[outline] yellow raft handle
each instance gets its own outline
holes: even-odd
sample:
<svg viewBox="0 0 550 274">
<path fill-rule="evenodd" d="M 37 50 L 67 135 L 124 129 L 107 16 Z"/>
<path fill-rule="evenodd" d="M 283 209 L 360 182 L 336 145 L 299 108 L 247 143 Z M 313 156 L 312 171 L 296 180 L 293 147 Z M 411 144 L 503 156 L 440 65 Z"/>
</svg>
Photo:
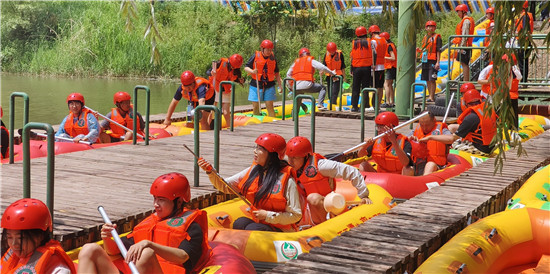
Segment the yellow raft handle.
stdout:
<svg viewBox="0 0 550 274">
<path fill-rule="evenodd" d="M 493 228 L 489 234 L 488 237 L 488 239 L 492 239 L 494 236 L 498 234 L 498 232 L 496 228 Z"/>
<path fill-rule="evenodd" d="M 314 245 L 310 244 L 310 242 L 317 240 L 321 242 L 322 243 L 324 242 L 323 239 L 318 236 L 313 236 L 311 237 L 307 239 L 306 238 L 306 243 L 312 247 L 317 247 Z"/>
</svg>

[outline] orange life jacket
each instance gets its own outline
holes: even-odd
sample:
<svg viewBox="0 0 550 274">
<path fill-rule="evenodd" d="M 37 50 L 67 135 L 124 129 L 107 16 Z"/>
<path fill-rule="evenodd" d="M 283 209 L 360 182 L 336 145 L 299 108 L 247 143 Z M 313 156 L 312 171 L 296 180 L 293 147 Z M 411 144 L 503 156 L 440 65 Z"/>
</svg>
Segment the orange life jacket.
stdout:
<svg viewBox="0 0 550 274">
<path fill-rule="evenodd" d="M 312 56 L 303 56 L 295 60 L 294 65 L 292 72 L 292 76 L 295 80 L 300 81 L 308 81 L 313 82 L 314 80 L 314 70 L 312 66 L 312 62 L 313 58 Z"/>
<path fill-rule="evenodd" d="M 501 81 L 499 80 L 498 79 L 496 84 L 494 83 L 495 79 L 491 77 L 493 70 L 494 67 L 490 67 L 488 74 L 489 78 L 488 77 L 489 83 L 485 84 L 482 85 L 482 91 L 487 94 L 490 95 L 494 94 L 497 88 L 497 85 L 500 85 Z M 509 90 L 510 98 L 513 99 L 518 99 L 519 97 L 519 80 L 515 78 L 512 79 L 512 84 Z M 489 64 L 492 65 L 492 62 Z"/>
<path fill-rule="evenodd" d="M 491 33 L 490 24 L 495 22 L 493 21 L 495 20 L 490 20 L 488 24 L 486 25 L 485 32 L 486 35 L 490 35 Z M 488 47 L 490 44 L 490 37 L 485 37 L 484 40 L 483 46 L 486 47 Z"/>
<path fill-rule="evenodd" d="M 64 129 L 67 134 L 74 138 L 75 137 L 81 134 L 86 135 L 89 133 L 87 116 L 90 112 L 87 108 L 83 108 L 81 113 L 76 122 L 77 123 L 73 122 L 74 120 L 74 116 L 72 112 L 70 112 L 65 122 Z"/>
<path fill-rule="evenodd" d="M 214 96 L 214 90 L 209 81 L 204 78 L 200 77 L 195 77 L 195 85 L 193 91 L 192 91 L 188 93 L 184 92 L 184 88 L 183 86 L 181 87 L 182 91 L 182 97 L 189 101 L 198 102 L 199 100 L 197 92 L 197 90 L 201 85 L 206 84 L 207 86 L 207 90 L 204 100 L 208 100 Z"/>
<path fill-rule="evenodd" d="M 152 214 L 144 220 L 134 227 L 133 231 L 127 237 L 134 238 L 134 244 L 144 240 L 148 240 L 165 246 L 178 248 L 182 241 L 190 239 L 187 230 L 194 220 L 199 224 L 203 232 L 202 249 L 202 253 L 194 268 L 195 271 L 202 269 L 206 262 L 210 259 L 211 249 L 208 243 L 208 229 L 206 212 L 202 210 L 191 210 L 185 209 L 180 216 L 162 220 L 156 214 Z M 157 255 L 157 258 L 164 273 L 185 273 L 185 268 L 181 265 L 168 261 Z"/>
<path fill-rule="evenodd" d="M 457 35 L 462 35 L 462 31 L 463 24 L 466 20 L 470 20 L 470 24 L 468 33 L 469 35 L 473 35 L 474 34 L 475 22 L 473 18 L 469 16 L 465 15 L 462 19 L 460 23 L 456 26 L 455 33 Z M 461 42 L 464 37 L 456 37 L 453 39 L 453 43 L 456 44 L 460 45 Z M 467 38 L 466 46 L 472 46 L 473 38 L 474 37 L 471 37 Z"/>
<path fill-rule="evenodd" d="M 392 145 L 389 150 L 386 150 L 387 142 L 386 144 L 385 138 L 379 138 L 373 145 L 372 153 L 372 157 L 377 164 L 377 172 L 384 173 L 392 173 L 401 174 L 403 167 L 398 157 L 394 147 Z M 397 134 L 398 145 L 403 149 L 405 144 L 406 136 L 401 134 Z"/>
<path fill-rule="evenodd" d="M 278 182 L 273 188 L 268 198 L 264 200 L 259 204 L 258 203 L 257 208 L 275 212 L 286 212 L 287 200 L 285 195 L 288 181 L 294 175 L 290 166 L 285 166 L 280 172 L 284 174 L 282 180 Z M 259 177 L 256 177 L 249 187 L 247 191 L 244 195 L 252 204 L 256 205 L 255 199 L 255 195 L 259 189 L 258 185 Z M 297 228 L 295 224 L 284 225 L 280 224 L 272 224 L 264 221 L 259 222 L 280 229 L 283 231 L 291 231 Z M 242 193 L 245 182 L 249 179 L 250 173 L 255 165 L 252 165 L 242 180 L 238 183 L 238 187 Z"/>
<path fill-rule="evenodd" d="M 306 193 L 302 193 L 305 197 L 312 193 L 318 193 L 323 196 L 325 196 L 333 190 L 330 185 L 331 178 L 323 176 L 319 171 L 318 164 L 319 159 L 325 159 L 325 157 L 317 153 L 313 153 L 309 158 L 307 162 L 304 166 L 304 170 L 298 179 L 298 183 L 303 189 Z"/>
<path fill-rule="evenodd" d="M 475 106 L 469 107 L 458 117 L 457 123 L 460 124 L 462 123 L 466 116 L 473 112 L 479 117 L 480 122 L 476 130 L 467 134 L 464 139 L 473 142 L 476 140 L 481 141 L 483 145 L 489 145 L 496 134 L 496 121 L 498 116 L 493 111 L 489 117 L 484 117 L 483 109 L 486 103 L 484 102 Z"/>
<path fill-rule="evenodd" d="M 382 37 L 376 36 L 371 39 L 375 40 L 377 45 L 376 50 L 376 56 L 375 65 L 385 65 L 386 60 L 385 59 L 385 58 L 387 51 L 388 46 L 386 40 Z"/>
<path fill-rule="evenodd" d="M 524 27 L 523 21 L 525 20 L 525 10 L 521 12 L 520 18 L 517 19 L 515 23 L 517 27 L 516 28 L 516 33 L 519 33 Z M 528 12 L 527 13 L 528 19 L 526 20 L 529 20 L 529 28 L 528 33 L 532 34 L 533 33 L 534 25 L 533 17 L 532 13 Z"/>
<path fill-rule="evenodd" d="M 232 73 L 233 71 L 234 70 L 230 69 L 230 64 L 227 58 L 221 58 L 220 61 L 220 65 L 216 70 L 215 82 L 213 76 L 209 76 L 209 81 L 213 86 L 214 90 L 219 93 L 219 84 L 223 81 L 235 81 L 238 77 Z M 231 92 L 231 85 L 229 84 L 223 84 L 224 92 L 225 93 L 227 94 Z"/>
<path fill-rule="evenodd" d="M 397 66 L 397 51 L 394 43 L 390 42 L 388 44 L 388 48 L 391 48 L 393 53 L 394 53 L 395 59 L 396 60 L 387 60 L 386 58 L 384 66 L 386 70 L 387 69 L 396 68 Z M 385 56 L 387 57 L 391 57 L 391 55 L 387 50 Z"/>
<path fill-rule="evenodd" d="M 257 74 L 259 77 L 261 81 L 264 72 L 263 68 L 267 65 L 267 78 L 269 82 L 274 81 L 275 79 L 275 74 L 276 62 L 274 57 L 273 54 L 264 59 L 264 57 L 260 51 L 256 51 L 254 65 L 258 72 Z M 251 74 L 252 78 L 256 80 L 256 74 Z"/>
<path fill-rule="evenodd" d="M 46 273 L 47 269 L 52 267 L 48 264 L 52 263 L 52 256 L 56 256 L 70 269 L 71 273 L 77 273 L 74 264 L 65 252 L 58 241 L 54 240 L 51 240 L 44 245 L 39 247 L 28 257 L 21 259 L 13 253 L 11 248 L 6 252 L 2 258 L 1 265 L 1 274 L 22 273 Z M 60 263 L 58 261 L 54 263 Z"/>
<path fill-rule="evenodd" d="M 352 50 L 350 55 L 351 57 L 351 63 L 353 67 L 367 67 L 372 66 L 373 63 L 372 56 L 373 58 L 371 44 L 371 40 L 367 38 L 361 38 L 359 39 L 355 39 L 352 43 Z M 362 48 L 361 43 L 364 43 L 365 42 L 368 44 Z"/>
<path fill-rule="evenodd" d="M 427 59 L 430 60 L 437 60 L 437 42 L 438 38 L 441 38 L 441 34 L 435 33 L 430 37 L 426 36 L 425 35 L 422 41 L 422 48 L 425 48 L 427 52 Z"/>
<path fill-rule="evenodd" d="M 8 147 L 8 149 L 7 149 L 5 154 L 5 158 L 8 158 L 9 157 L 9 145 L 7 144 L 2 144 L 2 146 L 4 146 Z M 9 131 L 3 126 L 0 127 L 1 131 L 5 131 L 8 135 L 8 139 L 9 137 Z M 0 159 L 4 159 L 4 154 L 1 154 L 0 152 Z"/>
<path fill-rule="evenodd" d="M 427 145 L 428 153 L 427 162 L 432 161 L 441 166 L 445 165 L 447 162 L 448 146 L 440 142 L 432 140 L 428 140 Z M 447 128 L 446 124 L 440 122 L 436 122 L 435 126 L 428 134 L 424 134 L 422 128 L 418 125 L 413 134 L 415 136 L 419 139 L 426 137 L 424 136 L 437 135 L 443 135 L 443 130 Z"/>
<path fill-rule="evenodd" d="M 342 66 L 342 62 L 341 58 L 342 54 L 341 50 L 337 50 L 335 54 L 333 55 L 332 55 L 327 51 L 325 55 L 325 60 L 324 58 L 327 67 L 331 70 L 335 70 L 337 75 L 343 75 L 343 72 L 341 68 Z M 324 75 L 328 76 L 331 75 L 327 73 Z"/>
<path fill-rule="evenodd" d="M 131 108 L 124 118 L 117 110 L 117 108 L 112 108 L 111 113 L 111 120 L 112 120 L 132 130 L 133 130 L 133 118 L 130 117 L 132 110 Z M 120 138 L 126 134 L 126 132 L 124 129 L 112 122 L 110 122 L 110 126 L 111 132 L 112 133 L 108 134 L 114 138 Z M 142 131 L 140 127 L 140 123 L 138 121 L 137 125 L 138 129 L 138 133 L 142 134 Z"/>
</svg>

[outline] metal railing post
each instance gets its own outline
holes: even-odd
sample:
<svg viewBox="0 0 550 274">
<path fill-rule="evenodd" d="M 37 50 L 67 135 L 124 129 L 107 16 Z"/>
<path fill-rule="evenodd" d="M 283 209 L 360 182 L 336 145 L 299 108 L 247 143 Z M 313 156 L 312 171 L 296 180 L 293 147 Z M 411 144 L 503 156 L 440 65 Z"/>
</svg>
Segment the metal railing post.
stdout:
<svg viewBox="0 0 550 274">
<path fill-rule="evenodd" d="M 222 85 L 225 84 L 230 84 L 231 86 L 231 96 L 230 115 L 230 121 L 226 121 L 226 123 L 229 122 L 230 126 L 230 131 L 233 131 L 234 127 L 234 112 L 235 92 L 235 82 L 231 81 L 221 81 L 219 85 L 219 109 L 223 117 L 223 111 L 222 107 L 223 103 L 223 96 Z M 221 119 L 220 121 L 220 126 L 221 124 Z"/>
<path fill-rule="evenodd" d="M 23 128 L 22 134 L 23 150 L 23 194 L 24 198 L 31 198 L 30 171 L 30 129 L 41 129 L 47 131 L 47 203 L 46 203 L 52 215 L 52 219 L 53 221 L 54 193 L 54 170 L 55 166 L 54 159 L 55 153 L 54 149 L 55 145 L 54 131 L 52 125 L 44 123 L 28 122 Z"/>
<path fill-rule="evenodd" d="M 221 114 L 220 109 L 212 105 L 200 105 L 195 108 L 194 123 L 194 151 L 196 155 L 200 155 L 200 147 L 199 128 L 200 118 L 202 118 L 202 110 L 211 110 L 215 112 L 215 117 L 216 121 L 220 121 L 214 124 L 214 167 L 219 173 L 219 136 L 221 123 Z M 194 162 L 194 186 L 197 187 L 199 186 L 199 167 L 197 163 L 197 159 L 195 157 Z"/>
<path fill-rule="evenodd" d="M 293 95 L 293 99 L 295 98 L 296 82 L 293 78 L 288 78 L 288 77 L 283 79 L 283 86 L 282 91 L 283 89 L 282 104 L 282 120 L 285 120 L 285 116 L 286 98 L 287 81 L 292 81 L 293 85 L 293 90 L 292 88 Z"/>
<path fill-rule="evenodd" d="M 360 105 L 361 113 L 361 142 L 365 141 L 364 140 L 365 130 L 364 122 L 365 118 L 365 110 L 364 106 L 367 104 L 366 95 L 367 94 L 371 92 L 373 92 L 374 93 L 375 101 L 374 107 L 375 111 L 375 117 L 377 116 L 379 112 L 378 105 L 378 94 L 377 89 L 373 88 L 363 88 L 361 91 L 361 107 Z"/>
<path fill-rule="evenodd" d="M 23 120 L 23 126 L 29 122 L 29 97 L 26 93 L 22 92 L 13 92 L 10 96 L 10 109 L 9 114 L 10 112 L 9 131 L 9 163 L 12 164 L 14 163 L 14 131 L 15 123 L 14 125 L 15 113 L 15 97 L 22 97 L 24 101 Z"/>
<path fill-rule="evenodd" d="M 416 92 L 415 91 L 415 87 L 418 86 L 422 86 L 423 88 L 423 96 L 422 107 L 422 111 L 425 110 L 426 106 L 426 105 L 427 85 L 424 83 L 420 83 L 414 82 L 416 83 L 411 84 L 411 101 L 409 113 L 409 117 L 410 119 L 414 118 L 414 101 Z"/>
<path fill-rule="evenodd" d="M 137 123 L 138 119 L 137 112 L 137 91 L 141 89 L 146 91 L 146 107 L 145 130 L 145 145 L 149 145 L 149 127 L 150 105 L 150 91 L 149 87 L 141 85 L 137 85 L 134 89 L 133 94 L 133 136 L 132 143 L 134 146 L 137 142 L 136 137 L 137 139 Z"/>
<path fill-rule="evenodd" d="M 458 100 L 457 101 L 457 106 L 458 108 L 458 104 L 460 95 L 460 88 L 459 81 L 455 80 L 448 80 L 446 84 L 446 90 L 445 94 L 446 98 L 446 102 L 445 107 L 447 108 L 449 104 L 451 104 L 453 103 L 448 101 L 450 101 L 450 94 L 452 93 L 450 89 L 451 89 L 451 84 L 456 84 L 457 90 L 456 95 Z M 457 108 L 457 112 L 458 114 L 458 110 Z"/>
<path fill-rule="evenodd" d="M 311 112 L 311 126 L 310 141 L 312 145 L 313 151 L 315 150 L 315 102 L 314 96 L 310 95 L 301 94 L 301 95 L 296 95 L 293 101 L 294 106 L 296 106 L 296 103 L 298 99 L 307 99 L 311 100 L 312 106 L 313 106 Z M 298 118 L 300 107 L 294 107 L 293 110 L 293 117 L 295 117 L 294 122 L 294 136 L 299 136 L 299 120 Z"/>
</svg>

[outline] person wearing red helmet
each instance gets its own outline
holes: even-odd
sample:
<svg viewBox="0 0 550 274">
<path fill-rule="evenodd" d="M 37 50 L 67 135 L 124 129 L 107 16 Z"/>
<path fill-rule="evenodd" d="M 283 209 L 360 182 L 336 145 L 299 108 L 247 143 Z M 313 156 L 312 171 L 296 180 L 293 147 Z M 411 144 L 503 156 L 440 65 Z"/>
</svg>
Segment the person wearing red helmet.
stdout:
<svg viewBox="0 0 550 274">
<path fill-rule="evenodd" d="M 388 132 L 384 137 L 380 138 L 375 141 L 371 138 L 365 139 L 365 144 L 358 154 L 360 157 L 365 156 L 371 157 L 377 164 L 376 171 L 369 162 L 365 161 L 361 163 L 360 170 L 369 172 L 390 173 L 400 174 L 412 176 L 414 172 L 412 157 L 412 147 L 410 142 L 407 137 L 394 131 L 393 128 L 399 124 L 399 120 L 396 114 L 392 112 L 382 112 L 376 116 L 375 121 L 376 127 L 379 133 Z"/>
<path fill-rule="evenodd" d="M 219 102 L 219 93 L 220 83 L 223 81 L 235 81 L 243 86 L 245 79 L 241 75 L 241 68 L 243 61 L 243 57 L 239 54 L 234 54 L 227 58 L 224 57 L 216 61 L 212 61 L 212 68 L 207 71 L 207 75 L 209 76 L 209 80 L 215 91 L 215 101 L 214 105 L 217 106 Z M 229 124 L 230 118 L 230 112 L 231 84 L 223 84 L 222 105 L 222 113 L 227 123 Z"/>
<path fill-rule="evenodd" d="M 427 32 L 422 41 L 422 49 L 417 48 L 417 52 L 421 52 L 420 61 L 421 59 L 422 67 L 421 80 L 426 80 L 429 97 L 427 101 L 431 102 L 435 101 L 436 83 L 437 77 L 437 73 L 440 67 L 440 57 L 441 53 L 442 41 L 441 35 L 435 32 L 437 26 L 436 22 L 431 20 L 426 22 L 425 26 L 426 32 Z"/>
<path fill-rule="evenodd" d="M 114 94 L 113 99 L 116 108 L 112 108 L 110 112 L 105 115 L 108 118 L 128 128 L 133 130 L 133 111 L 130 100 L 131 100 L 131 96 L 127 92 L 119 91 Z M 107 120 L 100 121 L 101 130 L 100 137 L 101 143 L 105 143 L 118 142 L 124 140 L 132 140 L 133 134 L 129 131 L 125 130 L 116 124 Z M 145 124 L 143 119 L 140 113 L 137 113 L 138 119 L 138 133 L 144 135 L 143 131 Z M 105 131 L 110 129 L 109 134 Z"/>
<path fill-rule="evenodd" d="M 2 241 L 7 243 L 8 249 L 3 255 L 0 268 L 3 273 L 53 273 L 62 274 L 77 273 L 72 261 L 65 252 L 58 241 L 51 239 L 53 226 L 49 209 L 42 201 L 30 198 L 25 198 L 14 202 L 8 206 L 2 215 L 1 224 L 2 230 Z"/>
<path fill-rule="evenodd" d="M 372 68 L 373 62 L 373 52 L 371 43 L 371 39 L 367 37 L 368 33 L 366 27 L 360 26 L 355 31 L 357 38 L 352 41 L 352 49 L 350 54 L 351 58 L 351 64 L 350 73 L 353 77 L 352 88 L 352 96 L 351 101 L 352 107 L 351 112 L 359 112 L 359 107 L 358 107 L 361 90 L 364 88 L 373 86 Z M 370 111 L 373 111 L 373 108 L 370 108 L 370 100 L 367 92 L 365 100 L 367 104 L 362 108 L 366 108 Z"/>
<path fill-rule="evenodd" d="M 327 212 L 324 208 L 323 203 L 326 195 L 335 190 L 336 185 L 333 178 L 340 178 L 344 180 L 349 180 L 357 190 L 357 195 L 361 198 L 363 203 L 369 204 L 373 202 L 368 198 L 369 192 L 366 186 L 362 175 L 357 169 L 349 165 L 327 159 L 321 155 L 313 152 L 311 143 L 307 138 L 300 136 L 296 136 L 289 140 L 286 146 L 286 154 L 290 165 L 296 170 L 300 195 L 308 202 L 303 204 L 302 210 L 303 216 L 300 225 L 309 225 L 313 226 L 321 223 L 327 220 Z"/>
<path fill-rule="evenodd" d="M 461 22 L 458 23 L 455 30 L 455 35 L 473 35 L 474 33 L 475 23 L 474 19 L 470 16 L 467 15 L 469 10 L 467 4 L 459 4 L 455 9 L 457 15 L 461 18 Z M 469 64 L 471 56 L 471 49 L 458 49 L 458 53 L 455 59 L 460 62 L 462 67 L 463 73 L 463 81 L 470 81 L 470 71 Z M 455 37 L 452 42 L 454 45 L 461 47 L 472 47 L 473 37 Z"/>
<path fill-rule="evenodd" d="M 214 89 L 209 81 L 202 77 L 196 77 L 191 71 L 187 70 L 182 73 L 180 77 L 181 84 L 176 91 L 167 111 L 163 124 L 167 126 L 171 125 L 171 117 L 180 100 L 184 98 L 195 108 L 200 105 L 213 105 L 215 100 L 214 95 Z M 210 129 L 208 111 L 203 110 L 200 122 L 201 130 Z"/>
<path fill-rule="evenodd" d="M 134 227 L 132 232 L 121 239 L 125 246 L 129 246 L 126 259 L 118 258 L 112 261 L 112 256 L 118 256 L 120 252 L 111 236 L 111 231 L 117 228 L 117 224 L 104 224 L 101 229 L 101 237 L 104 242 L 103 247 L 95 243 L 90 243 L 83 246 L 78 256 L 79 261 L 78 268 L 78 273 L 120 273 L 131 273 L 127 262 L 133 262 L 140 273 L 194 273 L 202 268 L 210 257 L 211 248 L 208 243 L 208 229 L 206 212 L 202 210 L 190 210 L 186 206 L 191 199 L 189 182 L 183 174 L 174 172 L 162 175 L 155 179 L 150 188 L 150 192 L 153 197 L 154 212 Z"/>
<path fill-rule="evenodd" d="M 385 54 L 385 62 L 384 66 L 385 70 L 385 77 L 384 86 L 386 102 L 380 106 L 383 108 L 391 108 L 395 106 L 395 92 L 393 87 L 393 83 L 396 78 L 396 74 L 397 62 L 396 58 L 397 54 L 397 49 L 394 43 L 390 39 L 390 34 L 387 32 L 383 32 L 379 35 L 386 40 L 388 46 L 388 50 Z"/>
<path fill-rule="evenodd" d="M 532 50 L 526 47 L 531 47 L 531 43 L 526 37 L 532 35 L 534 28 L 534 21 L 533 14 L 528 11 L 529 4 L 527 0 L 526 0 L 523 5 L 522 11 L 519 17 L 515 20 L 516 32 L 517 36 L 521 36 L 520 40 L 527 40 L 525 48 L 521 48 L 517 49 L 517 55 L 519 62 L 519 68 L 523 77 L 525 83 L 528 81 L 529 65 L 529 58 Z"/>
<path fill-rule="evenodd" d="M 415 164 L 415 176 L 427 175 L 446 167 L 447 163 L 447 158 L 449 151 L 448 145 L 435 141 L 431 140 L 426 142 L 427 148 L 427 154 L 423 157 L 419 157 L 413 154 L 413 160 Z M 426 136 L 435 135 L 450 135 L 452 134 L 445 123 L 439 122 L 436 119 L 434 114 L 428 111 L 422 113 L 428 112 L 428 115 L 420 118 L 418 126 L 412 132 L 409 136 L 410 141 L 416 142 Z"/>
<path fill-rule="evenodd" d="M 326 94 L 326 87 L 320 83 L 315 83 L 314 76 L 315 70 L 326 73 L 332 76 L 336 75 L 336 71 L 330 69 L 321 63 L 315 60 L 313 56 L 312 57 L 308 48 L 302 48 L 299 52 L 299 56 L 288 70 L 286 75 L 288 78 L 292 78 L 296 80 L 296 90 L 294 91 L 297 95 L 307 93 L 319 93 L 317 104 L 317 108 L 320 110 L 326 109 L 323 104 Z M 297 99 L 297 106 L 301 106 L 301 99 Z"/>
<path fill-rule="evenodd" d="M 491 109 L 491 113 L 485 115 L 484 110 L 485 104 L 482 100 L 481 96 L 477 90 L 473 89 L 464 93 L 464 100 L 468 108 L 460 115 L 457 121 L 459 126 L 455 133 L 451 135 L 430 135 L 418 140 L 421 142 L 426 142 L 431 140 L 441 142 L 445 144 L 452 144 L 457 140 L 462 138 L 462 141 L 469 141 L 455 144 L 453 148 L 460 150 L 464 150 L 465 149 L 475 154 L 490 155 L 494 146 L 490 145 L 493 138 L 496 134 L 496 122 L 497 116 Z"/>
<path fill-rule="evenodd" d="M 371 35 L 371 41 L 373 56 L 373 63 L 374 67 L 373 78 L 374 86 L 377 90 L 378 96 L 378 100 L 377 104 L 379 108 L 380 107 L 384 89 L 384 85 L 385 79 L 384 80 L 385 66 L 386 58 L 385 57 L 388 50 L 387 40 L 380 36 L 380 29 L 377 25 L 373 25 L 369 27 L 369 32 Z"/>
<path fill-rule="evenodd" d="M 345 67 L 346 67 L 342 51 L 338 49 L 336 43 L 332 42 L 329 42 L 326 47 L 327 51 L 326 52 L 322 63 L 330 70 L 336 72 L 336 75 L 339 75 L 343 77 L 342 79 L 344 83 L 346 80 L 346 76 L 344 72 Z M 329 96 L 332 104 L 335 105 L 337 102 L 338 96 L 340 92 L 340 88 L 341 84 L 339 78 L 332 78 L 329 73 L 325 73 L 326 78 L 325 79 L 327 85 L 331 85 L 330 92 Z"/>
<path fill-rule="evenodd" d="M 261 115 L 261 100 L 265 101 L 268 116 L 275 117 L 273 103 L 276 99 L 275 84 L 276 80 L 280 95 L 282 92 L 282 82 L 279 71 L 278 62 L 273 53 L 274 46 L 272 41 L 268 40 L 263 40 L 260 46 L 260 51 L 256 51 L 249 59 L 246 64 L 244 70 L 251 75 L 252 79 L 250 82 L 248 100 L 252 103 L 254 115 Z M 260 87 L 256 87 L 259 83 Z"/>
<path fill-rule="evenodd" d="M 253 206 L 252 210 L 253 218 L 241 217 L 235 220 L 232 225 L 233 229 L 247 230 L 276 231 L 295 232 L 298 228 L 296 224 L 302 217 L 302 206 L 296 183 L 295 173 L 284 159 L 286 143 L 282 136 L 272 133 L 266 133 L 259 136 L 255 142 L 253 162 L 251 166 L 224 180 L 243 195 Z M 229 194 L 233 192 L 214 174 L 212 166 L 201 157 L 197 163 L 207 173 L 212 184 L 221 192 Z"/>
<path fill-rule="evenodd" d="M 94 143 L 99 140 L 100 129 L 98 121 L 94 114 L 87 108 L 85 108 L 85 103 L 83 95 L 79 93 L 70 93 L 66 100 L 70 113 L 63 119 L 55 136 L 67 138 L 72 138 L 74 143 L 78 143 L 80 140 Z"/>
</svg>

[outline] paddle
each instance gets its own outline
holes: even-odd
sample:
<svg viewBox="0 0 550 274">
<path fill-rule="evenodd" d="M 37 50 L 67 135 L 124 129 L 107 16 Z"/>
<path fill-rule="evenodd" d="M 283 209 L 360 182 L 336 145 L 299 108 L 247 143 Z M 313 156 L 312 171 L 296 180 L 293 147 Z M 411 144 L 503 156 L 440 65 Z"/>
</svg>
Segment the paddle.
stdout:
<svg viewBox="0 0 550 274">
<path fill-rule="evenodd" d="M 256 75 L 257 93 L 259 109 L 259 115 L 262 115 L 261 109 L 262 111 L 260 96 L 261 92 L 260 94 L 259 76 L 259 71 L 257 65 L 257 60 L 255 60 L 256 74 Z"/>
<path fill-rule="evenodd" d="M 367 142 L 363 142 L 341 153 L 339 153 L 335 155 L 331 154 L 332 155 L 327 155 L 329 160 L 340 161 L 342 157 L 363 147 L 366 143 Z M 397 130 L 414 122 L 427 115 L 428 115 L 428 111 L 414 118 L 402 123 L 397 126 L 393 128 L 393 130 Z M 374 141 L 387 135 L 389 131 L 386 131 L 374 137 L 373 140 Z"/>
<path fill-rule="evenodd" d="M 451 106 L 452 104 L 453 98 L 454 100 L 455 93 L 453 92 L 449 101 L 449 105 L 447 107 L 444 117 L 442 121 L 442 123 L 445 123 Z"/>
<path fill-rule="evenodd" d="M 55 139 L 67 141 L 74 142 L 74 139 L 70 138 L 63 137 L 59 136 L 54 136 Z M 86 144 L 88 145 L 92 145 L 92 143 L 88 141 L 85 141 L 79 140 L 78 143 Z M 47 138 L 47 136 L 46 134 L 38 133 L 34 133 L 38 136 Z"/>
<path fill-rule="evenodd" d="M 133 135 L 133 130 L 130 129 L 111 119 L 104 115 L 103 115 L 97 111 L 94 110 L 86 106 L 84 107 L 86 108 L 94 114 L 99 116 L 110 122 L 111 122 L 125 130 L 132 133 Z M 138 133 L 137 132 L 137 136 L 143 139 L 145 139 L 146 138 L 142 135 Z M 150 136 L 151 138 L 155 138 L 155 136 Z"/>
<path fill-rule="evenodd" d="M 127 251 L 118 234 L 115 228 L 111 230 L 111 234 L 117 246 L 118 247 L 123 258 L 126 259 L 127 255 Z M 98 206 L 98 210 L 106 224 L 112 224 L 110 220 L 103 207 L 104 206 Z M 133 262 L 129 262 L 128 264 L 133 274 L 139 274 L 139 272 Z"/>
</svg>

